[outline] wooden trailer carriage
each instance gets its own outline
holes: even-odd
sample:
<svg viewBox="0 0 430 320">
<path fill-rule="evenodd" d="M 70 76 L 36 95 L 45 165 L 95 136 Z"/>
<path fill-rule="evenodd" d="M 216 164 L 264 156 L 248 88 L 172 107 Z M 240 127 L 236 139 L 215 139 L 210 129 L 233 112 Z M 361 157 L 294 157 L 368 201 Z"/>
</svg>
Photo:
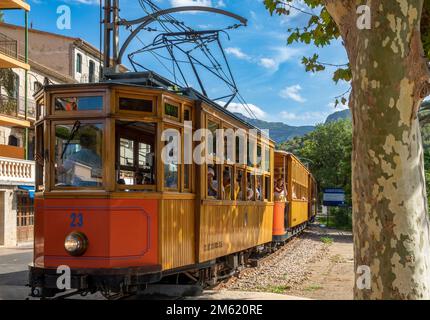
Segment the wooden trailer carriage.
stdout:
<svg viewBox="0 0 430 320">
<path fill-rule="evenodd" d="M 191 89 L 181 90 L 163 78 L 146 73 L 133 75 L 133 79 L 112 80 L 105 83 L 47 86 L 37 94 L 36 151 L 35 250 L 31 268 L 30 284 L 35 295 L 48 295 L 57 291 L 51 281 L 56 278 L 56 268 L 62 264 L 71 267 L 76 290 L 87 290 L 114 273 L 116 280 L 112 286 L 118 286 L 126 280 L 134 286 L 158 280 L 163 276 L 187 269 L 199 269 L 216 265 L 222 258 L 272 241 L 274 143 L 257 132 L 258 145 L 254 154 L 265 159 L 255 164 L 226 161 L 214 165 L 198 164 L 166 164 L 161 161 L 162 150 L 166 143 L 161 140 L 165 129 L 176 129 L 180 134 L 181 143 L 180 157 L 184 160 L 186 121 L 192 121 L 192 133 L 202 128 L 214 129 L 255 129 L 247 123 Z M 217 182 L 217 190 L 208 187 L 208 175 L 213 173 Z M 224 187 L 223 179 L 229 179 L 231 183 L 228 193 Z M 78 250 L 66 252 L 65 245 L 70 247 Z M 248 188 L 253 188 L 253 195 L 249 196 Z M 236 137 L 233 143 L 241 143 Z"/>
</svg>

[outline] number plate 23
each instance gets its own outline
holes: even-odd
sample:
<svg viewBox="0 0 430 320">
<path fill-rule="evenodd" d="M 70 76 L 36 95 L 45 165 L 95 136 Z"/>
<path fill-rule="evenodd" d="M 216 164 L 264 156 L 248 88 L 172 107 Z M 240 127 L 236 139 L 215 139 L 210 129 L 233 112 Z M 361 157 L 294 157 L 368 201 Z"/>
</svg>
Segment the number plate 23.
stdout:
<svg viewBox="0 0 430 320">
<path fill-rule="evenodd" d="M 70 218 L 71 220 L 70 227 L 74 228 L 77 227 L 83 227 L 84 223 L 83 213 L 71 213 Z"/>
</svg>

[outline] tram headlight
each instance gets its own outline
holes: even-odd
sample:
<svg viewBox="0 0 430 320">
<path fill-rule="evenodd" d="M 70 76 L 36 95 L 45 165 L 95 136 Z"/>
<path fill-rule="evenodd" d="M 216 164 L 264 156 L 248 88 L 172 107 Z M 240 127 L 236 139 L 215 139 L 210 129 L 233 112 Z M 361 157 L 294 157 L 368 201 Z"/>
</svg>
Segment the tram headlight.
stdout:
<svg viewBox="0 0 430 320">
<path fill-rule="evenodd" d="M 83 233 L 79 232 L 71 232 L 65 239 L 64 247 L 68 254 L 72 255 L 73 256 L 80 256 L 84 254 L 88 247 L 88 238 Z"/>
</svg>

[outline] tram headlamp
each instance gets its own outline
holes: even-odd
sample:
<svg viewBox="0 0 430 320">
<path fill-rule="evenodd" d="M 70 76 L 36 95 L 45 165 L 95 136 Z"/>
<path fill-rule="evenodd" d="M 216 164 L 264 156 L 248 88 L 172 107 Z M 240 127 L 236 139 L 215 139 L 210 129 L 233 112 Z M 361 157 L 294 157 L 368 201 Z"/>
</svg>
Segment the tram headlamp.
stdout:
<svg viewBox="0 0 430 320">
<path fill-rule="evenodd" d="M 73 256 L 80 256 L 84 254 L 88 247 L 88 238 L 83 233 L 79 232 L 71 232 L 65 239 L 65 241 L 64 246 L 67 253 Z"/>
</svg>

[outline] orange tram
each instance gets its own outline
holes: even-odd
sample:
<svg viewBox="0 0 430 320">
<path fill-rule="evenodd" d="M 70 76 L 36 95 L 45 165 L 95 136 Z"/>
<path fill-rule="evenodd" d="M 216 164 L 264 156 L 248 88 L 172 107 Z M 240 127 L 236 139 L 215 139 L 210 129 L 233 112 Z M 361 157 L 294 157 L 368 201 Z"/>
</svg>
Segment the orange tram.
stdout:
<svg viewBox="0 0 430 320">
<path fill-rule="evenodd" d="M 47 85 L 36 94 L 37 118 L 35 126 L 36 142 L 35 158 L 36 163 L 35 228 L 34 261 L 30 266 L 29 282 L 32 297 L 52 297 L 66 290 L 58 287 L 59 267 L 68 267 L 70 272 L 70 287 L 83 294 L 99 291 L 108 296 L 115 294 L 131 294 L 143 291 L 150 283 L 214 284 L 218 279 L 227 277 L 246 264 L 248 259 L 257 252 L 272 250 L 303 229 L 316 215 L 317 186 L 309 170 L 292 154 L 275 150 L 275 143 L 257 131 L 257 145 L 255 154 L 263 160 L 256 163 L 226 160 L 212 165 L 179 162 L 164 164 L 160 158 L 165 143 L 162 138 L 165 129 L 176 129 L 182 142 L 179 154 L 184 159 L 186 124 L 191 122 L 193 134 L 199 129 L 255 129 L 249 124 L 192 89 L 183 89 L 151 72 L 117 75 L 99 84 Z M 237 137 L 233 141 L 238 149 L 241 140 Z"/>
</svg>

